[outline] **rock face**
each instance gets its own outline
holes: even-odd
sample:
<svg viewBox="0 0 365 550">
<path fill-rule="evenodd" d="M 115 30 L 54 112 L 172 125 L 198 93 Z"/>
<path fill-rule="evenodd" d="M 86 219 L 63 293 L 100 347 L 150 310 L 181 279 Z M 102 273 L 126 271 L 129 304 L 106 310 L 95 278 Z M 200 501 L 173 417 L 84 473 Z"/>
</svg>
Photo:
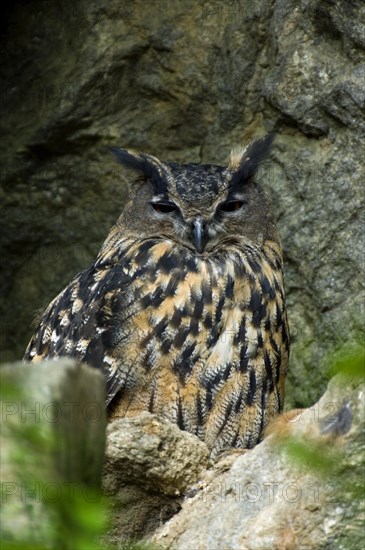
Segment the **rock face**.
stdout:
<svg viewBox="0 0 365 550">
<path fill-rule="evenodd" d="M 19 548 L 25 543 L 34 547 L 60 547 L 60 538 L 79 549 L 76 539 L 80 543 L 83 526 L 78 513 L 80 508 L 101 499 L 101 474 L 104 456 L 105 440 L 105 393 L 103 376 L 93 368 L 68 360 L 50 361 L 35 365 L 19 363 L 0 366 L 1 412 L 1 547 L 7 543 L 17 544 Z M 94 529 L 88 526 L 89 534 Z"/>
<path fill-rule="evenodd" d="M 30 321 L 80 269 L 87 267 L 125 203 L 127 178 L 105 149 L 106 144 L 134 147 L 170 160 L 226 162 L 231 147 L 274 129 L 279 133 L 271 159 L 262 169 L 259 177 L 272 196 L 285 249 L 287 294 L 293 344 L 288 386 L 288 406 L 313 404 L 325 388 L 327 373 L 322 361 L 327 351 L 363 328 L 364 237 L 362 220 L 364 192 L 365 124 L 365 6 L 362 0 L 261 0 L 249 1 L 137 0 L 131 3 L 104 0 L 54 3 L 17 1 L 8 10 L 1 34 L 3 57 L 0 74 L 4 81 L 0 109 L 2 123 L 1 232 L 0 252 L 2 279 L 0 347 L 3 361 L 21 357 L 31 333 Z"/>
<path fill-rule="evenodd" d="M 365 388 L 364 383 L 351 382 L 338 378 L 332 381 L 327 391 L 317 404 L 291 419 L 285 417 L 270 436 L 252 450 L 235 459 L 228 472 L 220 472 L 220 464 L 206 476 L 206 486 L 192 498 L 186 499 L 180 512 L 155 534 L 152 539 L 163 547 L 178 550 L 201 549 L 264 550 L 268 548 L 291 550 L 298 548 L 305 550 L 333 548 L 347 550 L 361 548 L 363 539 L 364 502 L 362 492 L 364 461 L 365 410 L 363 396 Z M 353 422 L 333 427 L 345 409 Z M 342 405 L 345 398 L 347 405 Z"/>
</svg>

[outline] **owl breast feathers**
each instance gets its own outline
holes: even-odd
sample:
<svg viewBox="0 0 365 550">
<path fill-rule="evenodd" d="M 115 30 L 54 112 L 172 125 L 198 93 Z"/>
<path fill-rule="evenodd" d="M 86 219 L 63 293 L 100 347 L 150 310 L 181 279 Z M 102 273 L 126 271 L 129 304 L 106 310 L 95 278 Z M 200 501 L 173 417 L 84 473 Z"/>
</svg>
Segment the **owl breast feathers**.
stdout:
<svg viewBox="0 0 365 550">
<path fill-rule="evenodd" d="M 289 339 L 283 285 L 281 246 L 268 198 L 262 189 L 254 180 L 254 174 L 270 148 L 272 134 L 231 155 L 228 168 L 213 165 L 165 163 L 150 155 L 127 150 L 113 149 L 119 161 L 137 174 L 130 186 L 129 200 L 93 264 L 78 275 L 48 306 L 26 351 L 25 359 L 33 361 L 63 356 L 74 357 L 104 371 L 107 385 L 107 403 L 111 418 L 138 415 L 142 410 L 156 413 L 201 438 L 210 447 L 213 457 L 225 447 L 251 448 L 260 440 L 263 428 L 283 407 L 285 377 L 289 353 Z"/>
</svg>

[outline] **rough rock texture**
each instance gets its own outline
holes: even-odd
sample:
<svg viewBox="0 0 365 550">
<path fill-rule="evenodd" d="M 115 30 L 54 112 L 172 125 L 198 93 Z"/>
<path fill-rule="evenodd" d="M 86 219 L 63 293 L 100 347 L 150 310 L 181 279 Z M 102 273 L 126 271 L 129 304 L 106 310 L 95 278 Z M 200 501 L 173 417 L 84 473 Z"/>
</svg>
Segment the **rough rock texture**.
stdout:
<svg viewBox="0 0 365 550">
<path fill-rule="evenodd" d="M 238 458 L 232 457 L 233 464 L 229 471 L 222 473 L 220 463 L 206 476 L 207 484 L 192 498 L 186 499 L 180 512 L 175 516 L 153 536 L 153 542 L 175 550 L 190 550 L 194 548 L 214 550 L 228 549 L 235 550 L 265 550 L 269 548 L 280 550 L 320 550 L 335 548 L 339 550 L 356 550 L 363 546 L 363 526 L 365 511 L 363 495 L 364 463 L 365 409 L 364 398 L 365 384 L 356 380 L 352 382 L 338 377 L 331 382 L 327 391 L 318 403 L 289 421 L 289 417 L 283 419 L 272 435 L 252 450 L 247 452 Z M 343 399 L 349 400 L 345 408 L 348 422 L 337 422 L 337 434 L 333 417 L 341 411 L 343 420 Z"/>
<path fill-rule="evenodd" d="M 39 547 L 58 547 L 62 535 L 69 544 L 70 524 L 81 531 L 81 526 L 78 522 L 76 503 L 78 498 L 87 503 L 100 499 L 101 476 L 105 443 L 105 392 L 103 376 L 94 369 L 67 359 L 47 362 L 36 365 L 18 363 L 2 365 L 0 369 L 1 433 L 1 546 L 7 542 L 18 543 L 19 548 L 25 543 Z"/>
<path fill-rule="evenodd" d="M 209 449 L 196 437 L 181 430 L 170 422 L 161 420 L 155 415 L 144 413 L 137 417 L 117 420 L 108 425 L 106 452 L 103 476 L 103 492 L 112 498 L 113 508 L 111 527 L 106 538 L 109 543 L 143 536 L 152 532 L 165 522 L 180 509 L 180 495 L 194 484 L 199 482 L 203 472 L 209 465 Z"/>
<path fill-rule="evenodd" d="M 104 470 L 104 484 L 116 486 L 121 482 L 130 481 L 140 484 L 146 489 L 172 496 L 177 496 L 199 480 L 202 470 L 208 466 L 210 452 L 207 446 L 195 436 L 187 432 L 181 430 L 175 425 L 152 414 L 146 412 L 134 418 L 127 418 L 114 421 L 107 427 L 107 436 L 106 459 Z M 114 477 L 109 479 L 109 474 Z"/>
<path fill-rule="evenodd" d="M 126 191 L 126 178 L 104 147 L 108 144 L 139 148 L 169 160 L 226 162 L 231 146 L 275 129 L 279 134 L 271 159 L 261 171 L 261 180 L 271 192 L 285 248 L 288 304 L 293 342 L 288 388 L 288 405 L 314 403 L 324 389 L 328 373 L 322 361 L 327 351 L 363 329 L 364 299 L 364 242 L 363 225 L 365 134 L 365 6 L 363 0 L 233 0 L 228 2 L 184 0 L 137 0 L 127 3 L 116 0 L 35 2 L 14 2 L 2 27 L 2 60 L 0 75 L 4 80 L 0 106 L 2 139 L 1 214 L 2 327 L 0 347 L 3 360 L 21 357 L 31 332 L 30 323 L 36 310 L 45 306 L 78 270 L 86 267 L 123 207 Z"/>
<path fill-rule="evenodd" d="M 129 550 L 129 544 L 131 540 L 142 539 L 142 537 L 150 536 L 154 532 L 180 510 L 181 506 L 181 498 L 164 496 L 163 494 L 152 493 L 145 490 L 139 485 L 134 485 L 130 483 L 122 483 L 117 490 L 109 492 L 106 486 L 104 490 L 105 494 L 109 499 L 108 526 L 106 533 L 101 538 L 101 548 L 123 548 L 123 542 Z M 158 550 L 149 544 L 145 547 L 137 547 L 136 550 Z"/>
</svg>

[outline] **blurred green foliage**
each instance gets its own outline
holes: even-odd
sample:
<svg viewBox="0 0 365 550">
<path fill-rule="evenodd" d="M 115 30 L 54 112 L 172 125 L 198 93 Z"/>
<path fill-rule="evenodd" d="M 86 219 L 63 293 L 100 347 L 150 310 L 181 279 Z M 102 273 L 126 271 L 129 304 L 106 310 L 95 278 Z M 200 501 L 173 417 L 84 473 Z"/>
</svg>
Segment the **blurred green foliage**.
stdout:
<svg viewBox="0 0 365 550">
<path fill-rule="evenodd" d="M 100 483 L 88 484 L 76 479 L 63 462 L 65 455 L 64 443 L 59 439 L 59 433 L 53 424 L 31 414 L 32 406 L 24 394 L 24 388 L 18 387 L 3 376 L 0 389 L 2 437 L 0 511 L 2 515 L 2 532 L 0 536 L 0 550 L 113 550 L 113 547 L 103 542 L 103 536 L 107 532 L 112 506 L 110 499 L 102 495 Z M 155 550 L 156 546 L 138 541 L 118 543 L 118 550 Z M 28 411 L 23 416 L 21 410 Z"/>
<path fill-rule="evenodd" d="M 71 482 L 62 478 L 55 456 L 62 456 L 56 430 L 42 418 L 23 418 L 19 412 L 26 403 L 21 389 L 3 379 L 1 386 L 2 424 L 2 468 L 1 491 L 1 510 L 4 514 L 4 521 L 1 539 L 1 550 L 29 549 L 42 550 L 53 548 L 71 550 L 97 550 L 102 549 L 96 541 L 98 536 L 105 530 L 107 517 L 107 504 L 101 493 L 100 486 L 87 486 L 81 482 Z M 8 529 L 13 522 L 22 526 L 19 530 Z M 32 416 L 28 411 L 28 417 Z"/>
<path fill-rule="evenodd" d="M 341 436 L 330 430 L 324 431 L 322 437 L 306 435 L 290 434 L 276 440 L 278 444 L 278 450 L 285 453 L 295 466 L 323 479 L 330 480 L 335 483 L 338 491 L 342 496 L 342 501 L 362 502 L 365 497 L 365 464 L 364 439 L 360 437 L 345 443 Z M 357 340 L 349 343 L 331 355 L 328 359 L 332 375 L 341 375 L 337 382 L 340 389 L 348 384 L 349 388 L 354 388 L 364 380 L 365 368 L 365 347 L 363 342 Z M 328 416 L 321 420 L 318 416 L 318 411 L 313 408 L 314 422 L 319 423 L 319 427 L 328 425 L 331 420 Z M 348 401 L 350 411 L 352 407 L 351 400 L 347 400 L 344 395 L 343 403 L 337 403 L 337 414 Z M 330 406 L 336 403 L 329 403 Z M 334 425 L 337 420 L 333 420 Z"/>
<path fill-rule="evenodd" d="M 344 346 L 330 358 L 331 369 L 330 370 L 332 376 L 339 374 L 349 377 L 360 377 L 364 378 L 365 374 L 365 347 L 364 342 L 359 339 Z"/>
</svg>

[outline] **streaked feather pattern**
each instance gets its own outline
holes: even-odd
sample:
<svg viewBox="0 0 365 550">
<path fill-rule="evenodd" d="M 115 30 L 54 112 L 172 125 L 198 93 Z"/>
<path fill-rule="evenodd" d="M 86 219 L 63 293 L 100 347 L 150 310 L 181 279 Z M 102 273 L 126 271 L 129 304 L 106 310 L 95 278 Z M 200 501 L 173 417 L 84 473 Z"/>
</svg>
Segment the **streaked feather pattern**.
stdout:
<svg viewBox="0 0 365 550">
<path fill-rule="evenodd" d="M 94 263 L 76 277 L 49 305 L 27 349 L 25 358 L 33 362 L 64 355 L 75 357 L 105 372 L 107 387 L 107 402 L 112 418 L 136 415 L 145 410 L 161 415 L 204 440 L 211 449 L 213 456 L 226 447 L 252 448 L 260 439 L 263 428 L 283 407 L 285 378 L 289 353 L 289 337 L 283 286 L 281 245 L 276 238 L 268 238 L 256 243 L 243 234 L 224 235 L 219 246 L 200 254 L 193 248 L 152 230 L 138 235 L 124 226 L 124 233 L 114 228 Z M 147 156 L 139 156 L 136 161 L 146 162 Z M 230 179 L 237 186 L 237 174 Z M 227 185 L 226 194 L 233 193 Z M 262 144 L 258 149 L 262 158 Z"/>
</svg>

